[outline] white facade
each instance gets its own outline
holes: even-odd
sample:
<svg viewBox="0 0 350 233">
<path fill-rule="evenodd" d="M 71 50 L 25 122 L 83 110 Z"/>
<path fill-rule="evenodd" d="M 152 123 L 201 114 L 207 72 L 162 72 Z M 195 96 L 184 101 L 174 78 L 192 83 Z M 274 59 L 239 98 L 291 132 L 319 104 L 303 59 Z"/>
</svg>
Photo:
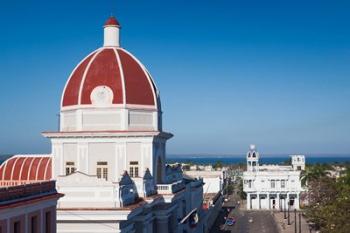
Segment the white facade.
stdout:
<svg viewBox="0 0 350 233">
<path fill-rule="evenodd" d="M 45 182 L 39 182 L 31 184 L 11 186 L 9 187 L 0 187 L 0 232 L 5 233 L 20 232 L 24 233 L 35 232 L 49 232 L 56 233 L 56 211 L 57 199 L 63 195 L 57 193 L 55 187 L 55 181 L 47 181 Z"/>
<path fill-rule="evenodd" d="M 244 191 L 247 195 L 247 209 L 283 209 L 287 208 L 292 209 L 299 209 L 299 204 L 300 194 L 303 190 L 301 186 L 300 175 L 301 170 L 305 168 L 305 159 L 303 155 L 291 156 L 292 161 L 292 166 L 270 165 L 259 165 L 259 154 L 256 150 L 255 146 L 251 145 L 250 149 L 247 154 L 247 171 L 243 172 Z M 297 161 L 296 165 L 293 161 Z"/>
<path fill-rule="evenodd" d="M 57 233 L 104 233 L 111 232 L 135 233 L 202 232 L 206 228 L 205 213 L 202 209 L 203 199 L 203 179 L 183 179 L 181 167 L 166 166 L 166 142 L 173 135 L 162 131 L 161 120 L 162 120 L 160 102 L 158 93 L 153 93 L 156 97 L 154 106 L 126 104 L 127 85 L 122 82 L 123 98 L 124 104 L 112 104 L 113 94 L 109 86 L 99 86 L 90 93 L 91 104 L 66 106 L 62 97 L 59 132 L 46 132 L 42 134 L 51 140 L 52 146 L 52 168 L 53 178 L 57 180 L 57 190 L 65 195 L 57 204 Z M 104 26 L 105 46 L 119 47 L 119 26 Z M 138 64 L 140 68 L 149 76 L 143 65 Z M 124 49 L 118 48 L 120 54 L 127 53 Z M 79 100 L 83 94 L 80 84 Z M 153 81 L 149 80 L 153 87 L 155 89 Z"/>
<path fill-rule="evenodd" d="M 224 182 L 225 176 L 225 170 L 217 171 L 213 170 L 209 170 L 207 167 L 207 170 L 196 170 L 184 171 L 184 174 L 193 177 L 200 179 L 200 178 L 203 179 L 204 184 L 203 188 L 203 192 L 206 194 L 207 193 L 211 193 L 215 194 L 222 191 L 223 189 Z"/>
</svg>

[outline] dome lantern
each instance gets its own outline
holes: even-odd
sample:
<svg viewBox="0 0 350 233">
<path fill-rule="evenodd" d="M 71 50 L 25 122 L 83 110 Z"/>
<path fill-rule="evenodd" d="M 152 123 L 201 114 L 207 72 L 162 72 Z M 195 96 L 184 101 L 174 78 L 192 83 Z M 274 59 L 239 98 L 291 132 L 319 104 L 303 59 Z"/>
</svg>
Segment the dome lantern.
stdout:
<svg viewBox="0 0 350 233">
<path fill-rule="evenodd" d="M 120 25 L 116 18 L 112 16 L 108 18 L 104 25 L 104 42 L 103 46 L 106 47 L 119 47 L 120 45 Z"/>
</svg>

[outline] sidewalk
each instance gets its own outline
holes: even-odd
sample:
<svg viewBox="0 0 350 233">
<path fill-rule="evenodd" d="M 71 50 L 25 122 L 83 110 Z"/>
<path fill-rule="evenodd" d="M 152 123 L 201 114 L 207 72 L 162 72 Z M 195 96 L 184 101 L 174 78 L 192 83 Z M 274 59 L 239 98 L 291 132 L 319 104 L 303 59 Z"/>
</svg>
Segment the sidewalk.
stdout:
<svg viewBox="0 0 350 233">
<path fill-rule="evenodd" d="M 275 221 L 278 226 L 279 230 L 280 233 L 295 233 L 295 219 L 294 211 L 291 211 L 290 214 L 290 225 L 288 225 L 288 218 L 286 219 L 284 219 L 284 213 L 282 212 L 273 212 L 274 217 Z M 309 228 L 307 223 L 306 222 L 304 217 L 302 215 L 301 217 L 301 233 L 309 233 Z M 299 233 L 299 212 L 297 212 L 297 230 L 296 232 Z"/>
</svg>

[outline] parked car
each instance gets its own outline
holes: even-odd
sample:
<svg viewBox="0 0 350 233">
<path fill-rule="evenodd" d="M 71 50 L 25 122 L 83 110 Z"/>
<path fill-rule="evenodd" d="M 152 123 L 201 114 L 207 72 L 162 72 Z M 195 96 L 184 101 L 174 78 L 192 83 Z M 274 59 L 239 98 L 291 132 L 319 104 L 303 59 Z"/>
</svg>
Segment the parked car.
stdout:
<svg viewBox="0 0 350 233">
<path fill-rule="evenodd" d="M 236 219 L 232 217 L 228 217 L 226 220 L 225 225 L 231 226 L 235 224 L 236 223 Z"/>
</svg>

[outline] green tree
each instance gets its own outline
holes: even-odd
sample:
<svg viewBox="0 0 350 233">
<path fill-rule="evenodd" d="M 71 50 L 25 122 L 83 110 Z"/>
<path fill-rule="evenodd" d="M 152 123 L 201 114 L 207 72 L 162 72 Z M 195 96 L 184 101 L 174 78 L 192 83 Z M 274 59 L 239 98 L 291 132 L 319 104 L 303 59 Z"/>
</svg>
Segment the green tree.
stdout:
<svg viewBox="0 0 350 233">
<path fill-rule="evenodd" d="M 231 184 L 230 184 L 226 186 L 226 193 L 228 194 L 232 194 L 234 190 L 234 186 Z"/>
<path fill-rule="evenodd" d="M 223 166 L 222 162 L 220 161 L 216 161 L 214 165 L 213 166 L 214 169 L 222 168 Z"/>
<path fill-rule="evenodd" d="M 290 158 L 282 162 L 282 165 L 292 165 L 292 158 Z"/>
<path fill-rule="evenodd" d="M 318 178 L 311 178 L 308 184 L 309 205 L 306 209 L 306 214 L 309 220 L 315 223 L 317 228 L 322 232 L 331 233 L 345 233 L 349 232 L 350 226 L 350 170 L 348 168 L 343 176 L 336 180 L 325 175 Z M 319 171 L 319 166 L 318 168 L 314 171 Z"/>
<path fill-rule="evenodd" d="M 239 179 L 238 192 L 239 195 L 242 200 L 245 200 L 246 198 L 246 194 L 243 190 L 243 179 Z"/>
<path fill-rule="evenodd" d="M 322 165 L 317 164 L 315 165 L 307 166 L 305 171 L 302 171 L 300 180 L 303 186 L 307 185 L 307 183 L 313 180 L 318 180 L 319 178 L 327 176 L 328 174 L 327 170 L 325 169 L 329 168 Z"/>
</svg>

